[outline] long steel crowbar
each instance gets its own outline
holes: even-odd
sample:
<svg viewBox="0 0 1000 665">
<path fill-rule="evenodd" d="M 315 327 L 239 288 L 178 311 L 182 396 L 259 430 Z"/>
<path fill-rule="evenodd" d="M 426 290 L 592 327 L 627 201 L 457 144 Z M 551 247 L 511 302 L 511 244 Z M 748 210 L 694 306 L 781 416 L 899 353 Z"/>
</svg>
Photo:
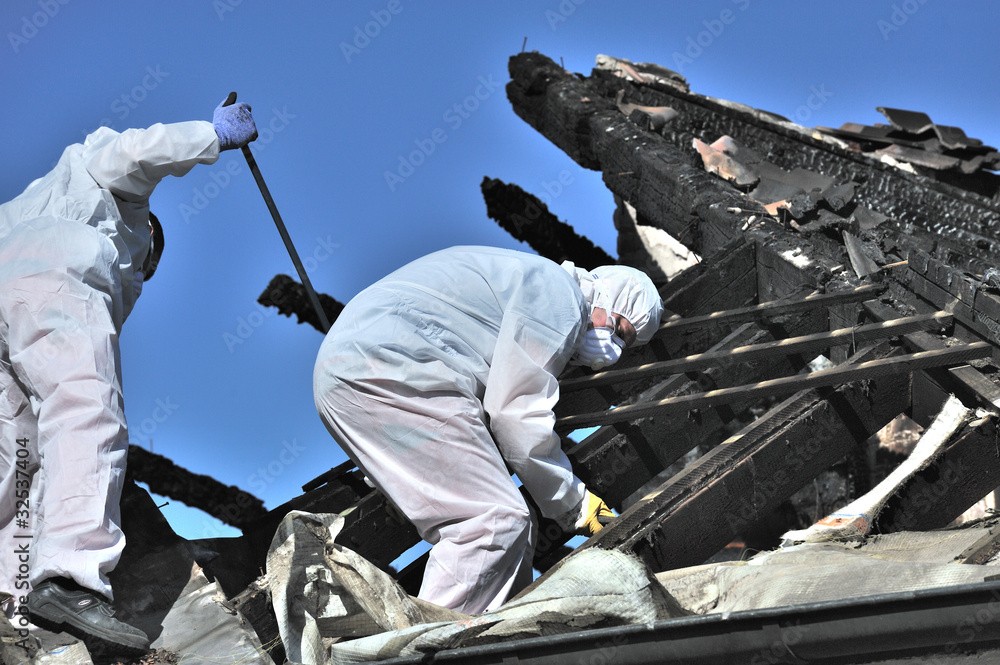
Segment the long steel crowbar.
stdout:
<svg viewBox="0 0 1000 665">
<path fill-rule="evenodd" d="M 317 314 L 324 333 L 329 332 L 330 324 L 290 237 L 249 146 L 245 145 L 241 149 L 281 237 L 296 269 L 313 307 Z M 231 105 L 236 101 L 237 93 L 233 90 L 223 103 L 223 107 Z"/>
</svg>

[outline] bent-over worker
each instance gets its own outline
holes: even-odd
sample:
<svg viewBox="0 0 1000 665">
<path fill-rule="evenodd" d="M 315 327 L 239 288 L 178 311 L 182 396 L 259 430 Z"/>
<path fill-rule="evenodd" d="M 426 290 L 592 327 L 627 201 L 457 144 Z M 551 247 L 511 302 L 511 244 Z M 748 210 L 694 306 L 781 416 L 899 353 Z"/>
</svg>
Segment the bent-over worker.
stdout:
<svg viewBox="0 0 1000 665">
<path fill-rule="evenodd" d="M 125 543 L 120 526 L 120 506 L 128 444 L 121 380 L 119 334 L 145 282 L 153 275 L 163 244 L 162 230 L 149 209 L 149 197 L 160 180 L 169 175 L 182 176 L 199 163 L 215 163 L 221 150 L 240 147 L 257 137 L 249 105 L 239 104 L 216 109 L 212 122 L 192 121 L 117 132 L 105 126 L 87 136 L 84 142 L 67 147 L 53 169 L 0 209 L 0 591 L 14 595 L 4 608 L 8 616 L 27 610 L 33 621 L 60 626 L 77 636 L 139 649 L 149 646 L 145 633 L 113 617 L 108 573 L 115 568 Z"/>
<path fill-rule="evenodd" d="M 623 349 L 647 343 L 658 327 L 663 306 L 657 291 L 645 273 L 623 266 L 606 266 L 587 271 L 526 253 L 487 247 L 454 247 L 417 259 L 359 293 L 343 310 L 321 345 L 314 373 L 314 395 L 321 418 L 351 458 L 432 546 L 419 598 L 470 614 L 494 609 L 531 581 L 536 525 L 527 504 L 509 475 L 515 473 L 544 516 L 557 520 L 565 529 L 594 534 L 611 511 L 577 479 L 554 431 L 554 408 L 559 396 L 557 377 L 570 361 L 598 368 L 617 361 Z"/>
</svg>

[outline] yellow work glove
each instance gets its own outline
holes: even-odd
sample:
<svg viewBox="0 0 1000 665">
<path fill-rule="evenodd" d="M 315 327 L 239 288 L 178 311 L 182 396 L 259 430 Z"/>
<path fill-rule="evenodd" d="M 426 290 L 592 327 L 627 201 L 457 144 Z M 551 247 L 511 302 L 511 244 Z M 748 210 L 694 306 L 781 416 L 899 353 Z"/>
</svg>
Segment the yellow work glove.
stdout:
<svg viewBox="0 0 1000 665">
<path fill-rule="evenodd" d="M 577 534 L 582 536 L 591 537 L 597 533 L 616 516 L 611 509 L 601 498 L 586 490 L 583 501 L 580 518 L 575 525 Z"/>
</svg>

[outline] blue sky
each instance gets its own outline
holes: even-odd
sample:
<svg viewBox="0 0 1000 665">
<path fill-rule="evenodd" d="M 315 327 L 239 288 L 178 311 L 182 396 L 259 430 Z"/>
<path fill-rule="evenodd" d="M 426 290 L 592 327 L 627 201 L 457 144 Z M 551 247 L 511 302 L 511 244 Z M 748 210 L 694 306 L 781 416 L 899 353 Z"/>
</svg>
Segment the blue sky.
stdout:
<svg viewBox="0 0 1000 665">
<path fill-rule="evenodd" d="M 253 150 L 316 288 L 344 301 L 403 262 L 454 243 L 524 248 L 487 218 L 478 185 L 485 175 L 516 183 L 544 198 L 555 212 L 614 255 L 613 202 L 597 174 L 583 170 L 514 115 L 504 93 L 507 59 L 526 43 L 578 72 L 589 73 L 597 53 L 662 64 L 684 73 L 695 92 L 731 99 L 779 113 L 810 126 L 880 122 L 876 105 L 922 110 L 942 124 L 957 125 L 994 146 L 1000 142 L 995 122 L 1000 102 L 1000 2 L 923 0 L 816 3 L 752 0 L 707 0 L 699 3 L 572 0 L 485 2 L 378 0 L 369 2 L 153 1 L 5 0 L 0 11 L 0 81 L 5 94 L 0 111 L 0 199 L 9 200 L 53 165 L 63 148 L 103 123 L 116 129 L 211 117 L 213 108 L 232 89 L 252 105 L 262 135 Z M 124 329 L 122 341 L 127 412 L 134 440 L 190 469 L 255 493 L 271 508 L 299 493 L 299 486 L 345 458 L 319 421 L 313 405 L 310 374 L 322 335 L 259 307 L 254 300 L 275 273 L 295 273 L 241 155 L 236 151 L 158 187 L 151 204 L 166 228 L 167 252 Z M 162 510 L 183 535 L 193 538 L 233 533 L 173 502 Z"/>
</svg>

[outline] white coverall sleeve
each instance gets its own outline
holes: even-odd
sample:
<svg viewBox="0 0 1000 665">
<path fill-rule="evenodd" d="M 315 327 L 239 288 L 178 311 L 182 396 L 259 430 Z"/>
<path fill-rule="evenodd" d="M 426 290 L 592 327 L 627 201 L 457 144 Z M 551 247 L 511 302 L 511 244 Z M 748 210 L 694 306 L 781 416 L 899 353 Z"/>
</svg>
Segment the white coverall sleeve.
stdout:
<svg viewBox="0 0 1000 665">
<path fill-rule="evenodd" d="M 129 202 L 146 202 L 160 180 L 169 175 L 182 176 L 198 164 L 213 164 L 219 157 L 219 142 L 212 123 L 203 120 L 168 124 L 156 124 L 146 129 L 129 129 L 106 140 L 96 140 L 85 157 L 88 172 L 102 188 L 106 188 L 117 197 Z"/>
<path fill-rule="evenodd" d="M 503 457 L 537 504 L 545 517 L 565 522 L 570 514 L 575 519 L 584 495 L 584 484 L 574 474 L 566 454 L 562 451 L 560 437 L 554 430 L 555 420 L 554 408 L 559 396 L 559 386 L 556 374 L 561 371 L 572 350 L 574 339 L 566 340 L 566 335 L 525 316 L 505 317 L 501 326 L 483 400 L 491 431 Z"/>
</svg>

